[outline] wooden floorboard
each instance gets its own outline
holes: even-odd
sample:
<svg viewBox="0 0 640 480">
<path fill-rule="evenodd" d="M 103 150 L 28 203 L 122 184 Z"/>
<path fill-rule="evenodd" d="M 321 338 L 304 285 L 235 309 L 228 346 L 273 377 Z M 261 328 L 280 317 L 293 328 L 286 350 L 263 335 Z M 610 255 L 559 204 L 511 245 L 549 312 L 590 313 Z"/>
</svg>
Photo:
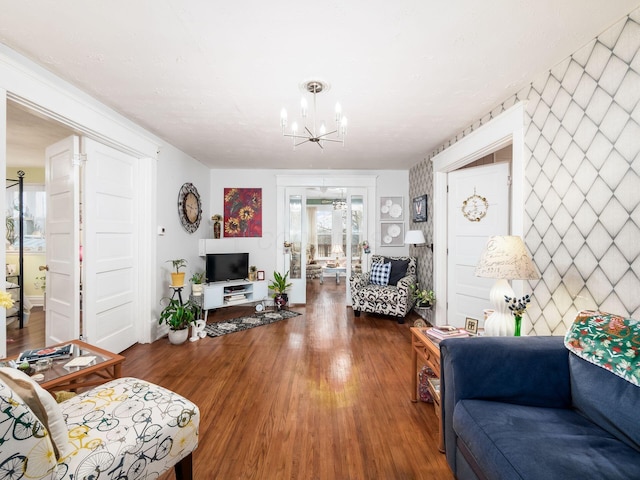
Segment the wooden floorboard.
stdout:
<svg viewBox="0 0 640 480">
<path fill-rule="evenodd" d="M 123 352 L 127 359 L 123 366 L 123 374 L 148 380 L 180 393 L 198 405 L 201 412 L 200 443 L 194 457 L 194 479 L 453 479 L 444 457 L 437 449 L 437 419 L 431 404 L 410 402 L 410 327 L 414 314 L 402 325 L 390 318 L 363 314 L 357 319 L 345 305 L 344 285 L 328 279 L 322 286 L 317 279 L 309 282 L 307 306 L 292 306 L 301 316 L 249 330 L 176 346 L 163 339 L 151 344 L 134 346 Z M 239 306 L 219 310 L 209 316 L 209 322 L 220 321 L 252 312 L 252 308 Z M 160 478 L 167 480 L 175 478 L 172 471 Z"/>
</svg>

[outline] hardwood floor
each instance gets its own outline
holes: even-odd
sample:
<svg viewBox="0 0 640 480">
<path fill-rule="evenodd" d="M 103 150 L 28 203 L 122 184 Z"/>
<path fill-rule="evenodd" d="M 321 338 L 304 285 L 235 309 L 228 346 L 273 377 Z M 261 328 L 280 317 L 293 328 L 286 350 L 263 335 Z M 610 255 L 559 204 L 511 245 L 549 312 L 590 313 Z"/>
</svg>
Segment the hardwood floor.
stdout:
<svg viewBox="0 0 640 480">
<path fill-rule="evenodd" d="M 355 318 L 351 309 L 344 306 L 344 285 L 327 280 L 322 286 L 317 279 L 309 282 L 307 306 L 293 307 L 301 316 L 245 331 L 173 347 L 165 338 L 148 345 L 136 345 L 125 351 L 124 375 L 138 377 L 162 385 L 183 395 L 197 404 L 201 410 L 200 443 L 194 454 L 194 479 L 453 479 L 444 457 L 437 449 L 437 419 L 431 404 L 410 402 L 410 327 L 414 313 L 403 326 L 388 318 L 366 315 Z M 231 318 L 253 311 L 248 307 L 233 307 L 209 313 L 209 322 Z M 167 480 L 175 478 L 172 471 L 160 478 Z"/>
</svg>

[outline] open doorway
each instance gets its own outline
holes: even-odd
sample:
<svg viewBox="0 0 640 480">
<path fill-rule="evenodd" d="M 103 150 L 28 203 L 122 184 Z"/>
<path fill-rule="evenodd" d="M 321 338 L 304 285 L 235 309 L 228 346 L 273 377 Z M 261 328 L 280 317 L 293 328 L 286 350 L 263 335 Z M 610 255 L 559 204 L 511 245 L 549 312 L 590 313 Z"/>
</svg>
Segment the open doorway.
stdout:
<svg viewBox="0 0 640 480">
<path fill-rule="evenodd" d="M 25 196 L 32 196 L 36 203 L 45 189 L 45 150 L 47 146 L 71 135 L 75 132 L 53 120 L 39 116 L 14 102 L 7 100 L 6 152 L 7 156 L 6 173 L 7 178 L 15 178 L 19 170 L 24 171 Z M 46 218 L 41 218 L 42 209 L 46 213 L 46 205 L 26 205 L 25 233 L 28 237 L 23 250 L 23 262 L 24 272 L 20 272 L 20 280 L 24 295 L 25 322 L 23 324 L 24 328 L 19 328 L 19 322 L 12 322 L 7 325 L 7 355 L 12 356 L 29 347 L 34 348 L 45 345 L 45 317 L 44 310 L 46 294 L 46 274 L 40 268 L 45 266 L 46 245 L 43 228 Z M 6 255 L 8 267 L 11 271 L 19 262 L 19 253 L 14 243 L 5 238 Z M 13 202 L 7 202 L 6 218 L 13 215 Z"/>
<path fill-rule="evenodd" d="M 346 188 L 330 187 L 313 187 L 306 190 L 306 215 L 307 219 L 306 254 L 306 277 L 308 298 L 323 298 L 319 293 L 331 291 L 331 299 L 335 297 L 339 292 L 345 303 L 348 283 L 351 274 L 362 272 L 363 253 L 362 244 L 364 228 L 364 196 Z M 313 291 L 317 295 L 308 295 Z"/>
</svg>

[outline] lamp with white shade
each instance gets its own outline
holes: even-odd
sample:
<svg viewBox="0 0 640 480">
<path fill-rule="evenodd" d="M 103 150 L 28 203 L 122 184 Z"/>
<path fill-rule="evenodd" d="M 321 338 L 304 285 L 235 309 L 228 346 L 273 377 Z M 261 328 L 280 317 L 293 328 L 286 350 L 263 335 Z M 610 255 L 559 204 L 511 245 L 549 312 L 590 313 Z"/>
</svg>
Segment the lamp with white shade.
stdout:
<svg viewBox="0 0 640 480">
<path fill-rule="evenodd" d="M 405 235 L 405 239 L 404 240 L 405 244 L 413 244 L 414 246 L 419 245 L 426 243 L 426 241 L 423 232 L 420 230 L 408 230 Z"/>
<path fill-rule="evenodd" d="M 517 236 L 491 236 L 488 241 L 475 271 L 475 276 L 498 279 L 491 289 L 490 298 L 494 308 L 494 313 L 489 316 L 485 323 L 485 336 L 514 336 L 515 320 L 505 300 L 505 295 L 512 298 L 516 296 L 508 280 L 533 280 L 538 279 L 539 275 L 527 251 L 522 239 Z"/>
<path fill-rule="evenodd" d="M 340 258 L 344 256 L 344 251 L 341 245 L 336 244 L 332 246 L 332 248 L 331 252 L 336 255 L 336 264 L 340 264 Z"/>
</svg>

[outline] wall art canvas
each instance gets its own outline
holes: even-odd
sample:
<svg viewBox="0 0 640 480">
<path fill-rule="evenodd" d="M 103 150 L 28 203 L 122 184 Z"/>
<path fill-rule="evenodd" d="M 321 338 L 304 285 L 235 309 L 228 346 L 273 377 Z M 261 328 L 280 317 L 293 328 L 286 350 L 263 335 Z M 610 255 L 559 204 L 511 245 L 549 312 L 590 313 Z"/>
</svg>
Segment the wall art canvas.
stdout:
<svg viewBox="0 0 640 480">
<path fill-rule="evenodd" d="M 413 223 L 426 222 L 427 220 L 427 194 L 413 198 Z"/>
<path fill-rule="evenodd" d="M 404 224 L 400 222 L 380 222 L 380 241 L 381 246 L 404 246 Z"/>
<path fill-rule="evenodd" d="M 262 237 L 262 188 L 224 188 L 224 237 Z"/>
<path fill-rule="evenodd" d="M 403 220 L 404 209 L 403 206 L 403 197 L 380 197 L 379 216 L 380 221 L 392 221 Z"/>
</svg>

